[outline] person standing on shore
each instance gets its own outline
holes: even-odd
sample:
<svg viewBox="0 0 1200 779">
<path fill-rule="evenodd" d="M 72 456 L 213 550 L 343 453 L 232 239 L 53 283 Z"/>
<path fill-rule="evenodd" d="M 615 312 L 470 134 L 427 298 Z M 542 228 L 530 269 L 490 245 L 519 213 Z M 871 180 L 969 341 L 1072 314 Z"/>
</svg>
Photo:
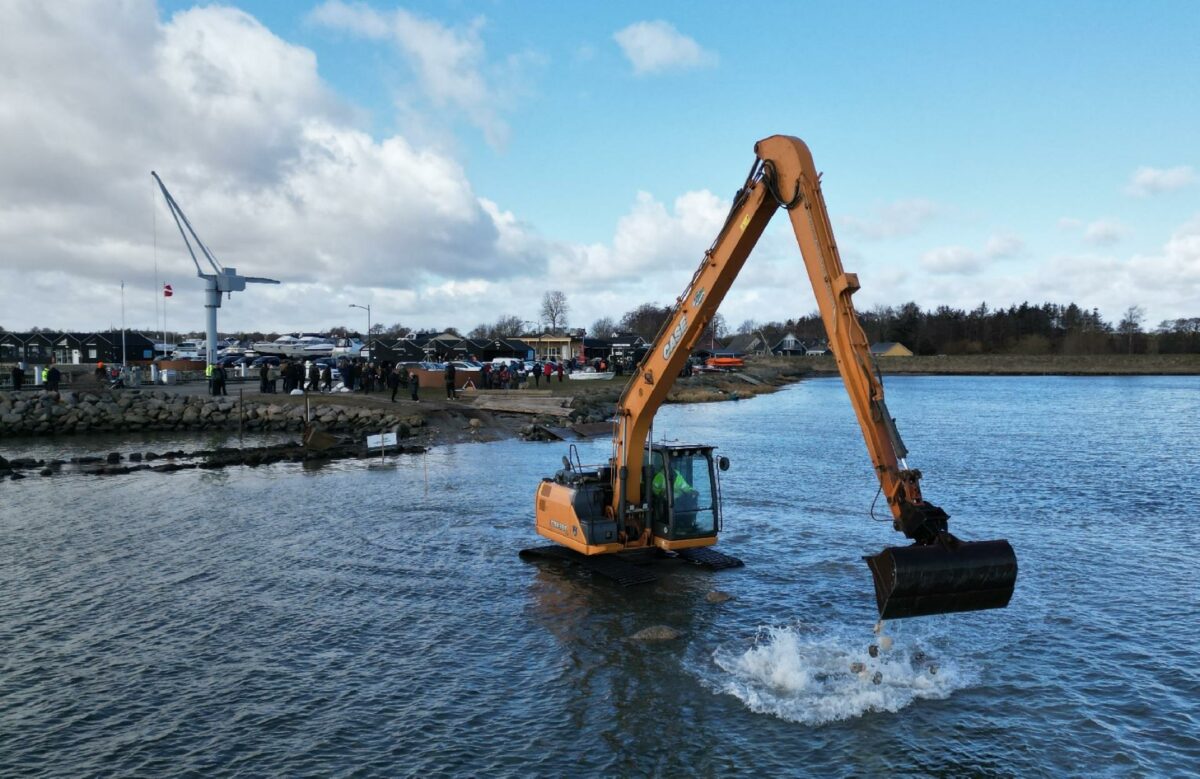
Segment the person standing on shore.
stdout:
<svg viewBox="0 0 1200 779">
<path fill-rule="evenodd" d="M 268 393 L 268 384 L 270 368 L 266 362 L 263 362 L 259 369 L 260 387 L 260 394 L 264 394 Z"/>
<path fill-rule="evenodd" d="M 560 361 L 557 365 L 557 376 L 560 383 L 562 383 L 564 379 L 564 364 Z"/>
<path fill-rule="evenodd" d="M 420 382 L 418 373 L 414 370 L 409 373 L 409 388 L 411 392 L 411 399 L 415 402 L 419 402 L 419 392 Z"/>
<path fill-rule="evenodd" d="M 12 384 L 14 391 L 18 391 L 22 388 L 24 381 L 23 363 L 17 363 L 11 370 Z"/>
<path fill-rule="evenodd" d="M 218 364 L 214 369 L 213 374 L 213 394 L 222 396 L 227 395 L 226 386 L 226 369 Z"/>
<path fill-rule="evenodd" d="M 56 364 L 52 362 L 47 370 L 46 377 L 46 387 L 49 391 L 56 392 L 58 391 L 61 374 Z"/>
<path fill-rule="evenodd" d="M 398 365 L 390 371 L 387 378 L 387 382 L 388 386 L 391 390 L 391 394 L 390 401 L 394 403 L 396 400 L 396 394 L 400 387 L 400 369 Z"/>
<path fill-rule="evenodd" d="M 327 363 L 321 368 L 320 377 L 324 391 L 328 393 L 332 391 L 332 369 Z"/>
<path fill-rule="evenodd" d="M 447 396 L 448 399 L 456 399 L 455 389 L 456 377 L 456 369 L 453 363 L 447 362 L 445 369 L 445 381 Z"/>
<path fill-rule="evenodd" d="M 319 391 L 320 381 L 320 367 L 314 362 L 309 365 L 308 374 L 308 391 L 315 392 Z"/>
</svg>

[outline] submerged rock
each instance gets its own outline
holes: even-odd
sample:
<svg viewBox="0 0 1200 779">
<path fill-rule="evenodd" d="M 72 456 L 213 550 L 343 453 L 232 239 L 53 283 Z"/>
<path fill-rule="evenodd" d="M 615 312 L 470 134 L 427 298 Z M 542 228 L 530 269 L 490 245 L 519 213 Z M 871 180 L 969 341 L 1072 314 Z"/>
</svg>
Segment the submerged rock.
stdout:
<svg viewBox="0 0 1200 779">
<path fill-rule="evenodd" d="M 715 590 L 706 594 L 705 598 L 708 603 L 713 604 L 723 603 L 734 599 L 734 596 L 727 592 Z"/>
<path fill-rule="evenodd" d="M 668 641 L 677 639 L 682 635 L 680 631 L 665 625 L 655 625 L 641 630 L 631 636 L 631 640 L 646 641 Z"/>
</svg>

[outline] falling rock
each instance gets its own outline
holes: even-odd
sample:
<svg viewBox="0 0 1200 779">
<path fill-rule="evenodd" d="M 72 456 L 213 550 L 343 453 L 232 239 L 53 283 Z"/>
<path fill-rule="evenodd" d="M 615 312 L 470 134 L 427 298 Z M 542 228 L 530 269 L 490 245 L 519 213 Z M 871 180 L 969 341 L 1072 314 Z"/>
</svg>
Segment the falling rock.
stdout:
<svg viewBox="0 0 1200 779">
<path fill-rule="evenodd" d="M 717 604 L 726 602 L 734 599 L 734 596 L 727 592 L 716 590 L 707 593 L 705 597 L 706 601 L 711 604 Z"/>
<path fill-rule="evenodd" d="M 678 639 L 682 634 L 677 630 L 665 625 L 655 625 L 641 630 L 631 636 L 631 640 L 646 641 L 668 641 Z"/>
</svg>

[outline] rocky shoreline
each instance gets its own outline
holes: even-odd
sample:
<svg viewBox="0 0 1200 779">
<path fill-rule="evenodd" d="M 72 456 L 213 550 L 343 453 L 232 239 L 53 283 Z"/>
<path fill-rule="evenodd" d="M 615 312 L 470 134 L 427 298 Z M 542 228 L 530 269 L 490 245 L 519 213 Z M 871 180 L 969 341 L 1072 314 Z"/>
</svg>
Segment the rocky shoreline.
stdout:
<svg viewBox="0 0 1200 779">
<path fill-rule="evenodd" d="M 0 442 L 9 439 L 85 437 L 106 434 L 169 433 L 300 433 L 307 427 L 329 434 L 320 448 L 298 442 L 192 451 L 146 452 L 111 452 L 106 455 L 67 456 L 70 446 L 64 439 L 63 452 L 58 458 L 0 457 L 0 478 L 17 480 L 32 475 L 53 476 L 64 474 L 117 475 L 139 471 L 162 472 L 243 465 L 252 467 L 278 462 L 305 462 L 369 457 L 362 439 L 369 434 L 393 431 L 399 441 L 395 453 L 424 452 L 429 446 L 466 441 L 491 441 L 514 438 L 548 441 L 589 426 L 584 435 L 605 434 L 625 381 L 555 388 L 571 397 L 567 416 L 492 412 L 465 399 L 424 398 L 420 404 L 391 404 L 384 397 L 344 394 L 297 396 L 212 397 L 159 389 L 119 389 L 86 388 L 51 391 L 0 392 Z M 744 375 L 709 374 L 681 379 L 667 402 L 692 403 L 740 399 L 775 390 L 800 379 L 807 372 L 783 361 L 765 360 L 751 366 Z"/>
<path fill-rule="evenodd" d="M 240 401 L 231 397 L 187 396 L 160 390 L 98 390 L 79 391 L 0 393 L 0 437 L 81 434 L 107 432 L 168 431 L 299 431 L 303 429 L 308 411 L 303 404 L 250 400 Z M 397 413 L 394 409 L 346 406 L 317 402 L 310 405 L 314 427 L 331 432 L 390 431 L 406 438 L 413 429 L 425 425 L 422 415 Z"/>
<path fill-rule="evenodd" d="M 43 477 L 72 473 L 91 475 L 119 475 L 142 471 L 165 473 L 193 469 L 209 470 L 239 465 L 254 467 L 281 462 L 324 462 L 346 459 L 377 459 L 377 455 L 357 444 L 344 442 L 319 451 L 308 449 L 297 441 L 277 445 L 242 448 L 227 447 L 210 450 L 153 452 L 135 452 L 128 455 L 112 452 L 104 456 L 78 456 L 67 459 L 45 459 L 28 457 L 7 459 L 0 455 L 0 479 L 21 480 L 35 472 Z M 425 446 L 397 446 L 388 451 L 397 454 L 425 453 Z"/>
</svg>

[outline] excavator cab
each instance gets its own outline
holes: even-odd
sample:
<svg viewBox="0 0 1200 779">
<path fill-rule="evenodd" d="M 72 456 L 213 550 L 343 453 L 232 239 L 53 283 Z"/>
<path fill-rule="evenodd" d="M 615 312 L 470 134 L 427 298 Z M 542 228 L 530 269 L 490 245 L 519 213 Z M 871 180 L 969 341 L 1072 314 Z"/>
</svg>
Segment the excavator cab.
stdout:
<svg viewBox="0 0 1200 779">
<path fill-rule="evenodd" d="M 712 446 L 697 445 L 655 444 L 647 448 L 647 483 L 644 491 L 649 497 L 652 533 L 662 546 L 671 548 L 670 542 L 694 542 L 701 539 L 715 539 L 721 525 L 718 465 L 729 462 L 726 458 L 714 459 Z"/>
</svg>

